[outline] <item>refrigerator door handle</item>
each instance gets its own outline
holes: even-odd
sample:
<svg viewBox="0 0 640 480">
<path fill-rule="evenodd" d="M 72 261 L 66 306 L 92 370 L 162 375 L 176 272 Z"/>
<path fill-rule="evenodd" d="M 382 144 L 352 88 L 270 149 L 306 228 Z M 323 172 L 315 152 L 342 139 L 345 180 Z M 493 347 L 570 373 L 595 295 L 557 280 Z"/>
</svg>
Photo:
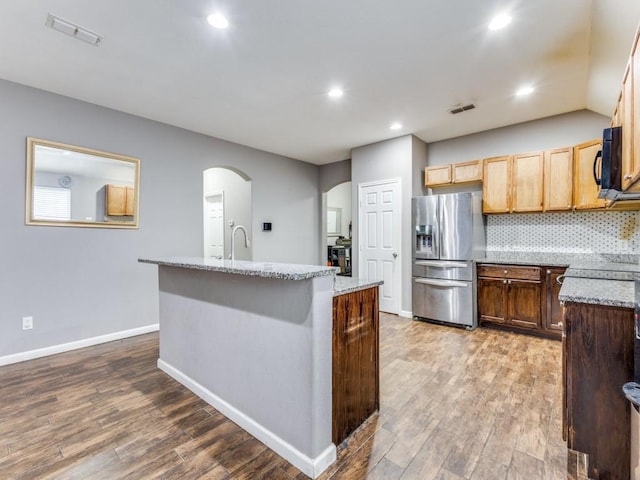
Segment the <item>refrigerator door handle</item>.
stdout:
<svg viewBox="0 0 640 480">
<path fill-rule="evenodd" d="M 413 280 L 417 283 L 428 285 L 437 286 L 448 288 L 455 288 L 460 287 L 465 288 L 469 286 L 472 282 L 466 282 L 446 280 L 440 280 L 421 278 L 416 278 Z"/>
<path fill-rule="evenodd" d="M 415 261 L 415 265 L 420 266 L 434 267 L 443 268 L 466 268 L 469 266 L 467 262 L 440 261 L 423 260 Z"/>
</svg>

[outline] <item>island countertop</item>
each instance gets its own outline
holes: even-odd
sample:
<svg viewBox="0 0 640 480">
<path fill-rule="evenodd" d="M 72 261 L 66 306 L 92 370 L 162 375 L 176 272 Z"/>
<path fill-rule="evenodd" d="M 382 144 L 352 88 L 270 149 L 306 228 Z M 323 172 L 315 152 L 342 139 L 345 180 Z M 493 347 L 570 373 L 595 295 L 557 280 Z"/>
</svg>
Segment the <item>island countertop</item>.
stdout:
<svg viewBox="0 0 640 480">
<path fill-rule="evenodd" d="M 337 268 L 314 265 L 290 264 L 267 262 L 257 262 L 237 260 L 228 260 L 200 257 L 177 257 L 162 257 L 150 259 L 146 258 L 139 258 L 138 262 L 167 266 L 191 269 L 243 275 L 286 280 L 304 280 L 316 277 L 335 275 Z"/>
<path fill-rule="evenodd" d="M 383 284 L 382 280 L 377 281 L 365 280 L 355 277 L 336 276 L 334 283 L 334 291 L 333 295 L 336 296 L 350 293 L 369 288 L 376 287 Z"/>
</svg>

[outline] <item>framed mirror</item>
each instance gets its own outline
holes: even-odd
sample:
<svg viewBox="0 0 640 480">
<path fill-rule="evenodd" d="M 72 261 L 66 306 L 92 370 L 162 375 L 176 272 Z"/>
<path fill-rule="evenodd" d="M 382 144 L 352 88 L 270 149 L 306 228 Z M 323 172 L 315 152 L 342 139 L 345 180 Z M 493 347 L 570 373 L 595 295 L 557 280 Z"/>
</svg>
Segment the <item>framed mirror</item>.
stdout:
<svg viewBox="0 0 640 480">
<path fill-rule="evenodd" d="M 138 228 L 139 186 L 139 159 L 112 153 L 103 152 L 81 147 L 28 137 L 27 142 L 26 207 L 26 225 L 70 226 L 113 228 Z"/>
</svg>

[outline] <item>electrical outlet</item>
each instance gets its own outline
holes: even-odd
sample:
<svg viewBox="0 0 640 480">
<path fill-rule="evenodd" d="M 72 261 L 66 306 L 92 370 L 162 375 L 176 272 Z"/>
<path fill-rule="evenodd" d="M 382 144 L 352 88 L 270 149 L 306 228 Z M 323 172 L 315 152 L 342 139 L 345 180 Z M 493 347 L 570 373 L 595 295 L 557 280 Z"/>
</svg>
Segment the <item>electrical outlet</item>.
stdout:
<svg viewBox="0 0 640 480">
<path fill-rule="evenodd" d="M 33 317 L 31 316 L 27 316 L 29 317 L 23 317 L 22 320 L 22 329 L 25 330 L 29 330 L 33 328 Z"/>
</svg>

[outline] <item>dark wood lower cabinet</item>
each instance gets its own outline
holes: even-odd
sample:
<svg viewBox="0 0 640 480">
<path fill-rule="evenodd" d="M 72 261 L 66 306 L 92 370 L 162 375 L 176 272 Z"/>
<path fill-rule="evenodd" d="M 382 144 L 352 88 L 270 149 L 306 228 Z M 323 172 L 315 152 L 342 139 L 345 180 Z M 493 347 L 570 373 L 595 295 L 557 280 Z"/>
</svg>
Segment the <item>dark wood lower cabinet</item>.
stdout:
<svg viewBox="0 0 640 480">
<path fill-rule="evenodd" d="M 564 274 L 565 268 L 490 264 L 480 264 L 477 268 L 477 293 L 479 322 L 481 326 L 490 326 L 519 332 L 560 339 L 562 330 L 562 308 L 558 299 L 560 285 L 556 283 L 557 277 Z"/>
<path fill-rule="evenodd" d="M 541 324 L 541 313 L 542 283 L 539 281 L 533 281 L 509 279 L 507 285 L 507 299 L 509 318 L 509 323 L 513 326 L 528 329 L 539 329 Z"/>
<path fill-rule="evenodd" d="M 626 480 L 630 478 L 630 406 L 622 391 L 622 384 L 633 380 L 634 332 L 633 309 L 574 303 L 566 303 L 565 308 L 565 333 L 563 354 L 564 392 L 564 432 L 569 450 L 568 468 L 569 478 L 602 480 Z"/>
<path fill-rule="evenodd" d="M 379 409 L 379 330 L 378 287 L 375 287 L 334 297 L 333 303 L 333 441 L 337 446 L 345 439 L 370 416 Z"/>
<path fill-rule="evenodd" d="M 566 270 L 565 268 L 550 267 L 546 269 L 546 275 L 545 279 L 546 287 L 544 293 L 545 297 L 543 301 L 543 307 L 546 311 L 544 318 L 544 328 L 550 332 L 557 332 L 558 335 L 561 335 L 563 331 L 563 321 L 564 309 L 558 299 L 559 294 L 562 284 L 558 282 L 559 277 L 563 276 Z"/>
</svg>

